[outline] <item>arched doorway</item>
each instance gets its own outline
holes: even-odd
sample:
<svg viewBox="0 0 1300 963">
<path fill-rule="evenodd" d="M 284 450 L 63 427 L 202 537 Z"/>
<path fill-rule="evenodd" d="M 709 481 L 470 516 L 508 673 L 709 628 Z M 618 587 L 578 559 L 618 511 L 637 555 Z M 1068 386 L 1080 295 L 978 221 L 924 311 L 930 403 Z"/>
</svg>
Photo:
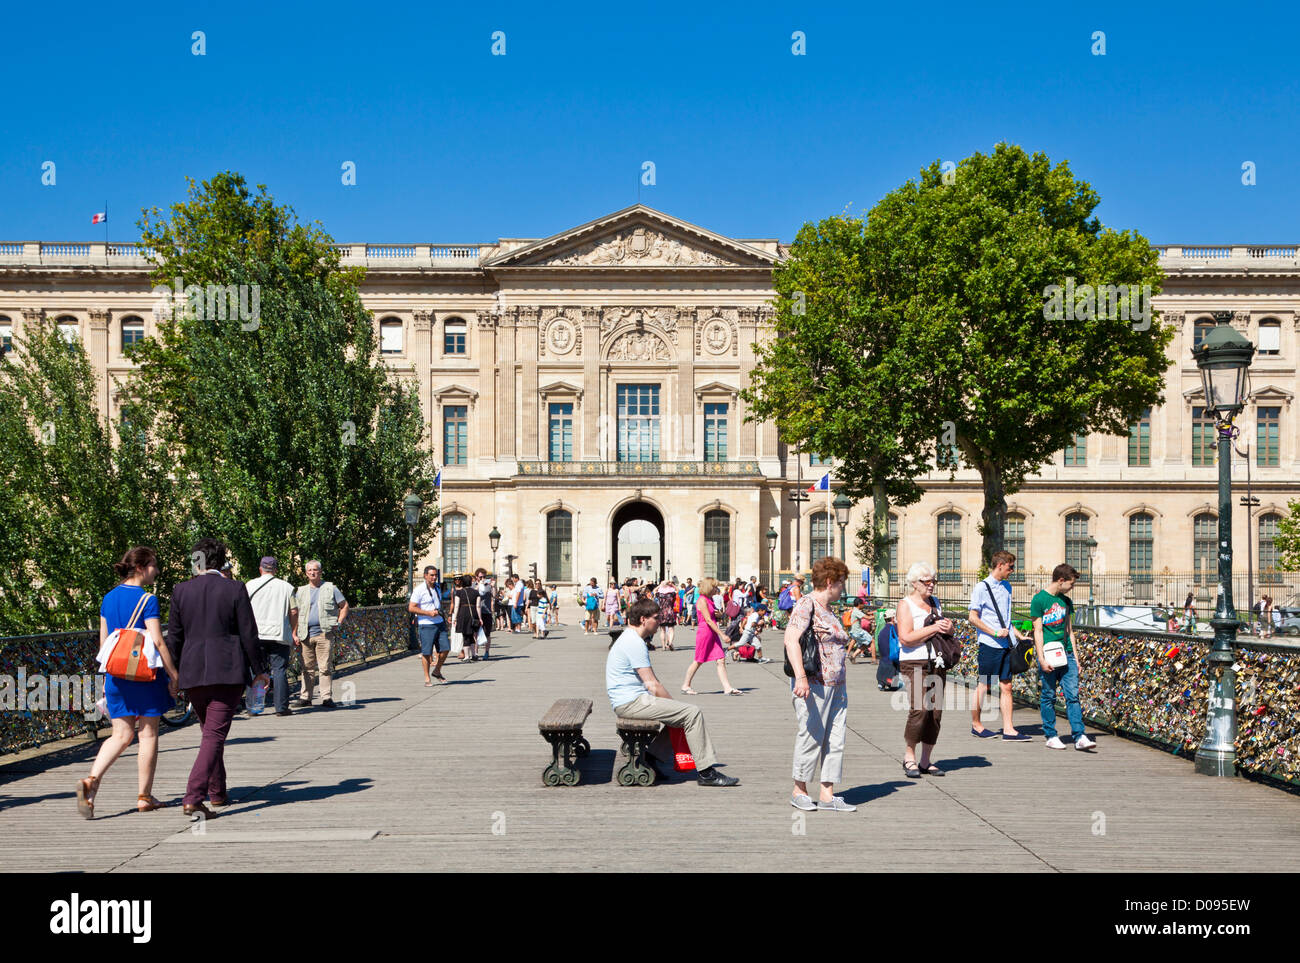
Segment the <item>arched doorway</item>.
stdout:
<svg viewBox="0 0 1300 963">
<path fill-rule="evenodd" d="M 610 556 L 613 577 L 618 584 L 630 576 L 652 583 L 662 580 L 664 569 L 664 520 L 658 509 L 646 502 L 633 501 L 616 510 L 611 523 L 611 537 Z"/>
</svg>

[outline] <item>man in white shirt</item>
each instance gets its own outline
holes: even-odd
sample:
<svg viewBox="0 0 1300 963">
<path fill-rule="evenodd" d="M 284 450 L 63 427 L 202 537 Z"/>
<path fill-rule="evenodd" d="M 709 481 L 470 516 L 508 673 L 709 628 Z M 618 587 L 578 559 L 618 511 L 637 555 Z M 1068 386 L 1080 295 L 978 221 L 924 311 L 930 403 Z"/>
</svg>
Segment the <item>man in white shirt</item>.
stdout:
<svg viewBox="0 0 1300 963">
<path fill-rule="evenodd" d="M 408 602 L 408 612 L 417 615 L 417 629 L 419 636 L 425 687 L 432 687 L 430 664 L 436 659 L 432 672 L 432 678 L 447 682 L 441 671 L 450 647 L 450 639 L 448 627 L 442 611 L 443 607 L 439 585 L 439 571 L 434 565 L 427 565 L 424 570 L 424 583 L 415 587 Z"/>
<path fill-rule="evenodd" d="M 739 779 L 721 774 L 714 768 L 717 759 L 707 733 L 701 711 L 697 706 L 672 700 L 651 668 L 647 645 L 659 626 L 659 605 L 651 600 L 637 600 L 628 609 L 628 627 L 610 646 L 606 667 L 607 694 L 616 717 L 659 721 L 665 725 L 682 728 L 696 766 L 698 783 L 705 786 L 722 787 L 738 785 Z M 665 762 L 674 758 L 669 732 L 664 727 L 647 751 L 648 756 Z"/>
<path fill-rule="evenodd" d="M 971 734 L 983 738 L 993 737 L 999 734 L 984 727 L 980 717 L 985 694 L 990 690 L 994 679 L 999 683 L 1002 725 L 1001 736 L 1004 741 L 1030 741 L 1030 736 L 1017 732 L 1012 723 L 1013 704 L 1012 691 L 1011 654 L 1019 638 L 1011 626 L 1011 607 L 1012 591 L 1008 578 L 1015 568 L 1015 555 L 1007 551 L 997 551 L 991 558 L 992 569 L 988 577 L 975 586 L 968 613 L 969 620 L 978 632 L 978 680 L 972 712 Z"/>
<path fill-rule="evenodd" d="M 287 668 L 291 654 L 290 643 L 296 644 L 298 613 L 295 589 L 290 583 L 277 577 L 278 561 L 271 555 L 260 559 L 260 575 L 246 584 L 258 629 L 259 645 L 272 677 L 274 708 L 277 716 L 290 716 Z"/>
</svg>

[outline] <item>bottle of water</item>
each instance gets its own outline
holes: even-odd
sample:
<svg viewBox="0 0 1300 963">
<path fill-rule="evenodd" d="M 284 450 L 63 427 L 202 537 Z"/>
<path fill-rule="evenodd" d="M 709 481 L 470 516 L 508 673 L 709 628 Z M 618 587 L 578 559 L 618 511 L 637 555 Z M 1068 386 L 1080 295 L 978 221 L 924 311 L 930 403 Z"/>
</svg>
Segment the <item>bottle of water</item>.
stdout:
<svg viewBox="0 0 1300 963">
<path fill-rule="evenodd" d="M 258 682 L 252 688 L 252 693 L 249 708 L 250 714 L 260 714 L 263 710 L 265 706 L 265 699 L 267 688 L 265 682 Z"/>
</svg>

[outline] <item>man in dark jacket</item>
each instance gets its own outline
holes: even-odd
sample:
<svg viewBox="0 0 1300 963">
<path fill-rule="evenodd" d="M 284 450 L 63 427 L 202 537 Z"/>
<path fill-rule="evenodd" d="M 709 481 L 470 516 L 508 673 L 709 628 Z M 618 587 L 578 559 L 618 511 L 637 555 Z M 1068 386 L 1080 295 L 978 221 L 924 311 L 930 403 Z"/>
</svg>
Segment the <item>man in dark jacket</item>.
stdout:
<svg viewBox="0 0 1300 963">
<path fill-rule="evenodd" d="M 191 551 L 196 577 L 176 585 L 171 600 L 167 644 L 179 672 L 179 687 L 185 690 L 202 726 L 200 751 L 191 772 L 183 802 L 183 811 L 193 819 L 212 817 L 203 801 L 222 807 L 228 804 L 223 746 L 246 684 L 268 681 L 258 641 L 257 624 L 244 583 L 222 577 L 221 569 L 227 554 L 225 543 L 209 538 L 199 539 Z"/>
</svg>

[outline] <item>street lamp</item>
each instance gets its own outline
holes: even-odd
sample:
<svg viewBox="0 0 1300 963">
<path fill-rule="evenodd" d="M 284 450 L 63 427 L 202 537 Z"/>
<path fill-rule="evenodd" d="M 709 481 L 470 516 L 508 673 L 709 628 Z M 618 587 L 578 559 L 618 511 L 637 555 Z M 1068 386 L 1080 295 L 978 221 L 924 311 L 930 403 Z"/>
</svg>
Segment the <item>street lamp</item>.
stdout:
<svg viewBox="0 0 1300 963">
<path fill-rule="evenodd" d="M 778 534 L 770 522 L 769 528 L 765 534 L 769 550 L 769 578 L 775 590 L 777 583 L 774 559 L 774 555 Z"/>
<path fill-rule="evenodd" d="M 845 538 L 845 530 L 848 524 L 852 503 L 851 499 L 841 490 L 836 496 L 832 503 L 840 533 L 840 557 L 843 561 L 846 553 Z"/>
<path fill-rule="evenodd" d="M 494 579 L 497 577 L 496 558 L 500 543 L 501 534 L 494 524 L 488 535 L 493 558 L 493 566 L 492 575 Z"/>
<path fill-rule="evenodd" d="M 1235 680 L 1233 648 L 1238 627 L 1237 615 L 1232 597 L 1231 490 L 1231 464 L 1233 420 L 1243 407 L 1246 398 L 1248 371 L 1256 348 L 1230 326 L 1231 312 L 1215 312 L 1216 326 L 1193 352 L 1201 376 L 1207 412 L 1214 418 L 1218 433 L 1219 489 L 1218 538 L 1218 602 L 1211 623 L 1214 628 L 1214 641 L 1209 657 L 1211 682 L 1206 735 L 1195 756 L 1195 768 L 1198 773 L 1228 777 L 1235 776 Z"/>
<path fill-rule="evenodd" d="M 612 580 L 612 560 L 607 560 L 606 566 L 607 572 L 606 585 Z"/>
<path fill-rule="evenodd" d="M 1089 624 L 1093 624 L 1094 618 L 1094 581 L 1093 574 L 1095 561 L 1095 557 L 1098 543 L 1094 537 L 1090 535 L 1086 541 L 1087 551 L 1089 560 L 1088 569 L 1089 594 L 1088 611 L 1088 620 Z"/>
<path fill-rule="evenodd" d="M 405 498 L 403 503 L 404 509 L 404 519 L 408 529 L 408 598 L 413 591 L 413 539 L 414 529 L 419 523 L 423 502 L 416 494 L 410 493 Z"/>
</svg>

